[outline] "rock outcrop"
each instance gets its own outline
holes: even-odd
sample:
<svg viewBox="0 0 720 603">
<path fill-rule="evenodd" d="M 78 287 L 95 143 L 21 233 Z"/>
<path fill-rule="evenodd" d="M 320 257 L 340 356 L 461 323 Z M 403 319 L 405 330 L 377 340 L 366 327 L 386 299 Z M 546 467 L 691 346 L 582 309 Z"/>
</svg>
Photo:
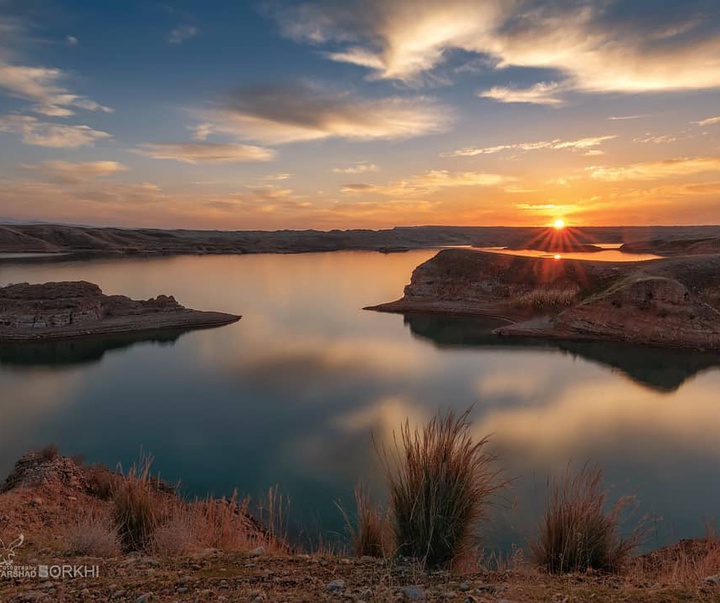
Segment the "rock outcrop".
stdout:
<svg viewBox="0 0 720 603">
<path fill-rule="evenodd" d="M 664 259 L 633 263 L 616 263 L 521 257 L 458 249 L 443 251 L 416 269 L 402 299 L 368 309 L 396 312 L 435 312 L 449 314 L 474 314 L 503 317 L 516 323 L 501 327 L 495 331 L 503 335 L 631 342 L 636 344 L 704 350 L 720 350 L 720 255 Z"/>
<path fill-rule="evenodd" d="M 66 338 L 102 334 L 131 333 L 140 331 L 190 327 L 217 326 L 237 321 L 239 316 L 214 312 L 202 312 L 185 308 L 172 297 L 163 295 L 147 300 L 135 300 L 119 295 L 104 295 L 97 285 L 83 281 L 75 282 L 54 282 L 42 284 L 15 284 L 0 288 L 0 341 L 31 341 Z"/>
</svg>

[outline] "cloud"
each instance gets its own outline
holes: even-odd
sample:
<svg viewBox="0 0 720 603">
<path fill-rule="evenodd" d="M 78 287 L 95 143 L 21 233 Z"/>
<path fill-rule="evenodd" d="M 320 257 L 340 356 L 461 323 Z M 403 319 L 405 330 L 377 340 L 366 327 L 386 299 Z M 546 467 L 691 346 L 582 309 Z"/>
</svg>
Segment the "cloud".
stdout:
<svg viewBox="0 0 720 603">
<path fill-rule="evenodd" d="M 0 117 L 0 131 L 20 134 L 24 144 L 53 148 L 76 148 L 84 146 L 92 146 L 98 141 L 111 138 L 110 134 L 97 130 L 85 125 L 72 125 L 39 121 L 36 117 L 21 115 L 11 115 Z"/>
<path fill-rule="evenodd" d="M 199 30 L 197 27 L 188 25 L 183 25 L 175 28 L 169 33 L 166 39 L 167 43 L 178 45 L 190 39 L 195 37 L 199 34 Z"/>
<path fill-rule="evenodd" d="M 517 143 L 480 148 L 476 147 L 469 147 L 457 150 L 451 153 L 442 155 L 448 157 L 471 157 L 483 154 L 494 154 L 509 150 L 531 151 L 536 150 L 589 150 L 609 140 L 615 139 L 616 135 L 604 135 L 606 136 L 590 137 L 569 141 L 558 139 L 550 141 L 543 141 L 523 143 Z"/>
<path fill-rule="evenodd" d="M 205 122 L 211 122 L 214 130 L 235 136 L 242 140 L 249 140 L 271 145 L 332 138 L 355 140 L 398 139 L 408 138 L 446 131 L 454 118 L 451 110 L 430 99 L 393 97 L 376 99 L 360 98 L 345 90 L 330 89 L 304 83 L 269 85 L 240 90 L 228 95 L 221 106 L 200 112 Z"/>
<path fill-rule="evenodd" d="M 503 3 L 493 0 L 414 0 L 350 0 L 341 3 L 328 0 L 316 0 L 300 4 L 287 2 L 286 7 L 276 13 L 283 32 L 294 40 L 325 47 L 327 58 L 368 68 L 374 77 L 412 82 L 452 59 L 455 49 L 485 57 L 493 70 L 519 67 L 555 70 L 572 86 L 583 91 L 633 92 L 720 88 L 720 6 L 701 0 L 650 6 L 642 2 L 629 4 L 616 0 L 589 2 L 581 0 L 511 0 Z"/>
<path fill-rule="evenodd" d="M 279 173 L 275 174 L 270 174 L 264 177 L 265 180 L 276 181 L 282 181 L 290 179 L 292 176 L 292 174 L 286 173 Z"/>
<path fill-rule="evenodd" d="M 79 41 L 77 37 L 70 35 L 69 34 L 66 38 L 67 43 L 72 46 L 75 46 L 79 44 Z"/>
<path fill-rule="evenodd" d="M 113 175 L 128 170 L 126 166 L 118 162 L 112 161 L 72 162 L 57 160 L 50 160 L 38 165 L 24 165 L 20 167 L 25 172 L 37 173 L 45 179 L 62 184 L 74 185 L 83 183 L 96 178 Z"/>
<path fill-rule="evenodd" d="M 637 115 L 614 116 L 607 117 L 607 119 L 612 121 L 616 121 L 633 120 L 644 118 L 649 116 L 649 114 L 641 114 Z"/>
<path fill-rule="evenodd" d="M 333 173 L 348 174 L 360 174 L 370 172 L 375 172 L 379 169 L 377 165 L 372 163 L 363 162 L 359 162 L 352 166 L 341 168 L 333 168 Z"/>
<path fill-rule="evenodd" d="M 197 125 L 190 128 L 193 132 L 192 136 L 194 140 L 199 141 L 205 141 L 213 132 L 213 125 L 210 123 L 202 123 Z"/>
<path fill-rule="evenodd" d="M 700 126 L 704 126 L 713 125 L 719 123 L 720 123 L 720 116 L 715 116 L 717 117 L 712 117 L 699 121 L 693 122 L 691 123 L 696 124 Z"/>
<path fill-rule="evenodd" d="M 484 98 L 489 98 L 504 103 L 523 103 L 554 106 L 557 107 L 564 105 L 564 101 L 557 95 L 568 88 L 556 82 L 545 83 L 541 82 L 528 88 L 521 89 L 501 86 L 491 88 L 487 90 L 477 92 L 477 96 Z"/>
<path fill-rule="evenodd" d="M 75 109 L 81 109 L 89 111 L 112 112 L 111 108 L 102 105 L 86 97 L 71 93 L 59 83 L 67 76 L 62 70 L 50 68 L 15 65 L 0 60 L 0 88 L 4 89 L 12 96 L 20 98 L 34 102 L 33 111 L 47 116 L 64 117 L 73 115 Z"/>
<path fill-rule="evenodd" d="M 498 174 L 475 172 L 452 172 L 445 170 L 433 170 L 423 174 L 415 175 L 406 180 L 392 182 L 385 185 L 374 185 L 362 183 L 352 183 L 343 185 L 341 189 L 342 193 L 358 193 L 365 192 L 398 197 L 419 196 L 428 194 L 444 188 L 472 186 L 495 187 L 516 182 L 516 178 Z"/>
<path fill-rule="evenodd" d="M 195 143 L 150 143 L 142 145 L 140 149 L 135 150 L 136 153 L 158 159 L 170 159 L 189 164 L 208 163 L 238 163 L 271 161 L 275 156 L 275 152 L 269 149 L 250 145 L 221 144 L 201 142 Z"/>
<path fill-rule="evenodd" d="M 595 179 L 609 181 L 640 180 L 653 180 L 681 176 L 688 176 L 707 172 L 720 171 L 720 157 L 698 157 L 696 158 L 675 158 L 656 162 L 640 163 L 617 167 L 595 166 L 588 168 L 591 177 Z"/>
<path fill-rule="evenodd" d="M 679 139 L 675 136 L 669 135 L 655 135 L 647 133 L 643 136 L 634 138 L 632 142 L 648 144 L 646 143 L 655 144 L 668 144 L 676 141 Z"/>
</svg>

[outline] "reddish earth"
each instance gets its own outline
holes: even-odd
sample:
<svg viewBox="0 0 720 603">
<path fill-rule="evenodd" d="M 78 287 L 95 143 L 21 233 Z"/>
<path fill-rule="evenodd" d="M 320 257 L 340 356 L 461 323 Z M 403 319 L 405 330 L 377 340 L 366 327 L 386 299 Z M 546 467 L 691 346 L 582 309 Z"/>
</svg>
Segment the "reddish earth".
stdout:
<svg viewBox="0 0 720 603">
<path fill-rule="evenodd" d="M 260 550 L 233 551 L 214 548 L 197 549 L 171 555 L 114 553 L 91 557 L 69 554 L 67 535 L 80 516 L 109 510 L 112 503 L 94 488 L 102 481 L 97 474 L 123 479 L 103 468 L 90 468 L 49 451 L 24 456 L 0 490 L 0 536 L 8 542 L 23 533 L 25 542 L 15 550 L 14 566 L 66 566 L 97 568 L 91 576 L 68 578 L 0 578 L 0 602 L 73 602 L 241 602 L 351 602 L 382 603 L 411 601 L 479 603 L 651 602 L 720 601 L 720 544 L 715 540 L 684 541 L 637 559 L 622 576 L 580 575 L 549 576 L 534 570 L 520 552 L 504 563 L 481 564 L 457 573 L 442 571 L 427 573 L 414 563 L 391 560 L 347 557 L 329 553 L 298 554 L 288 553 L 273 554 Z"/>
</svg>

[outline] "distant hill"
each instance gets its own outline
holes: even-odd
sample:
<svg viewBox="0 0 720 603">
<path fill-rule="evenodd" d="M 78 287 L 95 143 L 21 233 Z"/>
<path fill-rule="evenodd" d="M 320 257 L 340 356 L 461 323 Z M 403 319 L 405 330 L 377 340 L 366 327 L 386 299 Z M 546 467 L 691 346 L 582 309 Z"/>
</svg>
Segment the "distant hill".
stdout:
<svg viewBox="0 0 720 603">
<path fill-rule="evenodd" d="M 97 254 L 152 254 L 291 253 L 344 250 L 375 250 L 388 252 L 439 246 L 504 246 L 517 247 L 528 246 L 543 237 L 548 228 L 509 227 L 416 226 L 377 230 L 360 229 L 350 230 L 213 231 L 191 230 L 132 229 L 44 224 L 7 224 L 0 224 L 0 253 L 43 252 Z M 581 233 L 583 242 L 650 244 L 654 241 L 701 240 L 720 239 L 720 226 L 707 226 L 677 227 L 659 226 L 655 227 L 598 227 L 573 229 L 573 233 Z"/>
</svg>

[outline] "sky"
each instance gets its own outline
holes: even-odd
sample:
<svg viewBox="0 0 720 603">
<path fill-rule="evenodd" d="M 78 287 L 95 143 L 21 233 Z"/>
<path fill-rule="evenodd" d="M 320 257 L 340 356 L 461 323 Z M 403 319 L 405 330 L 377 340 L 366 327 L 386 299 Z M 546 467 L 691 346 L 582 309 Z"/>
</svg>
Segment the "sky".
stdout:
<svg viewBox="0 0 720 603">
<path fill-rule="evenodd" d="M 720 224 L 720 2 L 713 0 L 211 0 L 174 2 L 139 0 L 0 0 L 0 221 L 39 221 L 111 226 L 207 229 L 385 228 L 400 225 L 548 225 L 560 217 L 572 225 Z"/>
</svg>

